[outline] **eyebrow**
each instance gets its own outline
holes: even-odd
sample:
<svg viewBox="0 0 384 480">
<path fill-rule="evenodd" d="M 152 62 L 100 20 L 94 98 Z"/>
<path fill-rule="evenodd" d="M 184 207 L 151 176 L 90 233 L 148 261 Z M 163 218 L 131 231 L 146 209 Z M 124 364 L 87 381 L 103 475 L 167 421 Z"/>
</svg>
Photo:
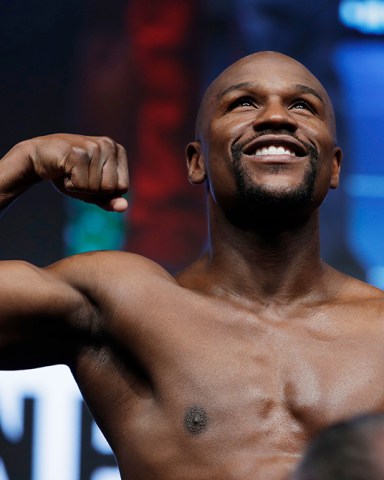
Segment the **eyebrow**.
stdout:
<svg viewBox="0 0 384 480">
<path fill-rule="evenodd" d="M 298 90 L 303 93 L 306 93 L 311 94 L 317 98 L 324 104 L 325 104 L 325 100 L 324 99 L 316 90 L 311 87 L 304 85 L 300 84 L 296 84 L 295 87 Z"/>
<path fill-rule="evenodd" d="M 245 87 L 251 87 L 257 84 L 253 82 L 242 82 L 230 86 L 223 90 L 217 94 L 217 98 L 220 99 L 226 95 L 232 92 L 232 91 L 239 90 Z M 300 84 L 296 84 L 294 87 L 302 93 L 310 94 L 314 96 L 320 100 L 325 105 L 325 99 L 313 88 L 306 85 Z"/>
<path fill-rule="evenodd" d="M 240 82 L 242 83 L 235 84 L 228 87 L 222 91 L 217 94 L 217 98 L 220 99 L 229 93 L 236 90 L 239 90 L 245 87 L 250 87 L 255 85 L 255 83 L 251 82 Z"/>
</svg>

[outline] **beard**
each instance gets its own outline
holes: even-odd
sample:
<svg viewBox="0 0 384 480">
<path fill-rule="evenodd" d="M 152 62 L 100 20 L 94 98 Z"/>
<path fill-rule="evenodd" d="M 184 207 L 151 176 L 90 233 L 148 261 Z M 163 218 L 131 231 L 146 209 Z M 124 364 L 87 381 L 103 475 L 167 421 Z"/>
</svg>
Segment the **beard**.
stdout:
<svg viewBox="0 0 384 480">
<path fill-rule="evenodd" d="M 306 149 L 308 153 L 309 161 L 304 173 L 302 181 L 298 185 L 294 186 L 269 187 L 265 185 L 256 183 L 252 178 L 252 174 L 242 160 L 244 145 L 243 143 L 235 143 L 231 148 L 233 160 L 233 164 L 235 179 L 240 198 L 241 207 L 249 213 L 263 212 L 268 215 L 275 211 L 281 213 L 308 206 L 312 200 L 316 181 L 319 152 L 315 147 L 300 140 L 290 132 L 282 131 L 277 132 L 272 130 L 265 130 L 258 136 L 274 133 L 288 134 L 300 142 Z M 272 168 L 272 173 L 279 174 L 281 167 L 277 165 Z"/>
</svg>

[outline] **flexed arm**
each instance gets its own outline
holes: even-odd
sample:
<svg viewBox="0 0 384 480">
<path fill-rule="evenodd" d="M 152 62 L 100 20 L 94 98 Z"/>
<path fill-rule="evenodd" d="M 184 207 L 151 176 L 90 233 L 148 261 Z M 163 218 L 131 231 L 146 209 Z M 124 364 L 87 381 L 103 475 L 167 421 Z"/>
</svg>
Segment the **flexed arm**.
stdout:
<svg viewBox="0 0 384 480">
<path fill-rule="evenodd" d="M 28 368 L 58 363 L 71 363 L 79 335 L 85 335 L 98 311 L 86 292 L 92 289 L 93 276 L 89 261 L 83 261 L 81 255 L 77 260 L 67 259 L 45 269 L 41 269 L 22 261 L 0 261 L 0 369 Z M 51 180 L 60 191 L 72 197 L 96 204 L 107 210 L 122 212 L 127 208 L 127 201 L 122 196 L 128 189 L 128 173 L 125 149 L 107 137 L 88 137 L 76 135 L 58 134 L 28 140 L 18 144 L 0 160 L 0 211 L 32 185 L 42 180 Z"/>
</svg>

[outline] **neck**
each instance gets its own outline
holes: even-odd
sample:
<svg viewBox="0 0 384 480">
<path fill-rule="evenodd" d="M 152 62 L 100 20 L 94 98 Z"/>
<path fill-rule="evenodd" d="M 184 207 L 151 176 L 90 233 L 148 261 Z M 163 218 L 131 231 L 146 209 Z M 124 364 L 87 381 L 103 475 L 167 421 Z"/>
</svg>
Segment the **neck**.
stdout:
<svg viewBox="0 0 384 480">
<path fill-rule="evenodd" d="M 286 215 L 280 222 L 277 218 L 269 217 L 268 221 L 258 221 L 255 226 L 240 226 L 230 221 L 221 214 L 210 215 L 210 246 L 207 259 L 208 265 L 208 273 L 213 276 L 215 287 L 225 293 L 244 296 L 267 303 L 273 302 L 284 303 L 310 296 L 317 297 L 323 283 L 319 281 L 324 271 L 324 265 L 320 258 L 319 231 L 318 211 L 299 219 L 290 218 L 288 223 Z"/>
</svg>

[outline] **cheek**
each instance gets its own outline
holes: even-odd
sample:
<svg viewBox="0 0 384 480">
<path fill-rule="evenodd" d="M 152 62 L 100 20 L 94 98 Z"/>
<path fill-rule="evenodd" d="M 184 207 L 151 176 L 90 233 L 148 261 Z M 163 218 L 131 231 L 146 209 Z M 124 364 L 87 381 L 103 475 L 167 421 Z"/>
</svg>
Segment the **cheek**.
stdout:
<svg viewBox="0 0 384 480">
<path fill-rule="evenodd" d="M 330 148 L 320 153 L 318 170 L 317 174 L 316 183 L 316 194 L 322 198 L 326 196 L 331 187 L 332 174 L 333 164 L 333 149 Z"/>
<path fill-rule="evenodd" d="M 233 170 L 233 164 L 231 156 L 221 143 L 217 142 L 218 143 L 211 143 L 210 148 L 206 157 L 206 162 L 210 195 L 211 195 L 215 202 L 221 204 L 228 195 L 233 195 L 236 188 Z"/>
<path fill-rule="evenodd" d="M 331 149 L 333 149 L 335 142 L 334 136 L 328 126 L 323 122 L 319 120 L 315 121 L 307 122 L 303 129 L 304 134 L 308 139 L 312 139 L 316 145 L 318 149 L 324 153 L 328 154 Z"/>
<path fill-rule="evenodd" d="M 235 185 L 234 175 L 232 162 L 224 159 L 222 156 L 211 156 L 209 162 L 207 166 L 208 172 L 208 178 L 211 192 L 214 198 L 233 192 Z"/>
<path fill-rule="evenodd" d="M 225 125 L 221 126 L 220 124 L 213 124 L 208 132 L 207 141 L 205 143 L 204 153 L 206 160 L 208 173 L 209 177 L 217 177 L 225 174 L 225 171 L 229 170 L 232 164 L 231 145 L 232 145 L 229 133 L 225 127 Z"/>
<path fill-rule="evenodd" d="M 231 145 L 241 139 L 248 138 L 252 138 L 255 132 L 254 132 L 251 119 L 247 116 L 233 115 L 228 115 L 228 116 L 212 122 L 209 131 L 209 135 L 211 142 L 225 146 Z"/>
<path fill-rule="evenodd" d="M 224 168 L 224 165 L 231 166 L 233 161 L 232 154 L 232 146 L 245 138 L 244 134 L 245 128 L 244 124 L 236 124 L 232 121 L 221 121 L 219 122 L 212 122 L 207 138 L 205 156 L 208 159 L 208 163 L 217 163 Z"/>
</svg>

